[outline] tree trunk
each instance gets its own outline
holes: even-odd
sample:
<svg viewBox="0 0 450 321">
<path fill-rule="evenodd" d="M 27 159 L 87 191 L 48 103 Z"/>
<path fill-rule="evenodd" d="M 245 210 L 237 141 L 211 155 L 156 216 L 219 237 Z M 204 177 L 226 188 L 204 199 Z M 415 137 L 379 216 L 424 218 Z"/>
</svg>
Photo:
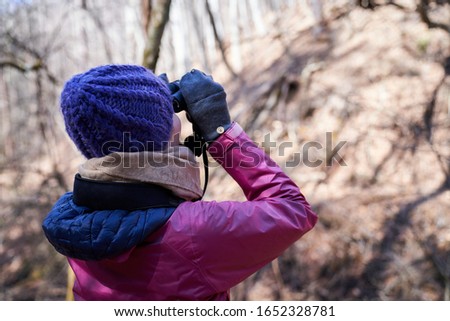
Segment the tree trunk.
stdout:
<svg viewBox="0 0 450 321">
<path fill-rule="evenodd" d="M 12 106 L 11 107 L 10 89 L 8 83 L 8 79 L 5 79 L 4 74 L 3 72 L 0 72 L 0 82 L 2 85 L 4 108 L 0 108 L 1 121 L 2 127 L 2 131 L 0 139 L 3 141 L 3 153 L 5 157 L 5 161 L 13 158 L 14 146 L 14 141 L 11 137 L 11 126 L 13 122 L 11 114 Z"/>
<path fill-rule="evenodd" d="M 164 29 L 169 19 L 171 0 L 155 0 L 153 4 L 149 3 L 148 5 L 142 7 L 148 8 L 149 12 L 143 14 L 149 21 L 144 21 L 144 25 L 147 25 L 146 34 L 147 37 L 144 51 L 143 66 L 154 71 L 159 57 L 160 47 Z M 152 1 L 150 0 L 142 0 L 145 1 Z"/>
</svg>

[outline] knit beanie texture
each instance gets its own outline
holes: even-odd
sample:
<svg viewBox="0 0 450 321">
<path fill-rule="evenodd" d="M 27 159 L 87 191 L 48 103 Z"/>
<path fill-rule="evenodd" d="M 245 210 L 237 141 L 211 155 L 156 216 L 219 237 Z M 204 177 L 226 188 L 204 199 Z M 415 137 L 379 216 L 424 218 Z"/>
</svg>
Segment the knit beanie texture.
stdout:
<svg viewBox="0 0 450 321">
<path fill-rule="evenodd" d="M 67 133 L 84 156 L 88 158 L 102 157 L 113 152 L 159 151 L 165 148 L 171 132 L 173 111 L 171 96 L 167 86 L 164 82 L 144 67 L 132 65 L 107 65 L 94 68 L 82 74 L 76 75 L 66 83 L 61 95 L 61 108 L 64 118 Z"/>
</svg>

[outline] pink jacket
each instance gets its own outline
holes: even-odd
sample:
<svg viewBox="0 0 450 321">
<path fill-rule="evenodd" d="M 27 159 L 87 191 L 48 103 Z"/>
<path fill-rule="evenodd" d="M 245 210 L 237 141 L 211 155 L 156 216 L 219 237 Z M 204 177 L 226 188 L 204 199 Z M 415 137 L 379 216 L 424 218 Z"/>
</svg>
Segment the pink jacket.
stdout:
<svg viewBox="0 0 450 321">
<path fill-rule="evenodd" d="M 160 228 L 147 237 L 144 243 L 113 259 L 105 259 L 98 261 L 86 261 L 75 259 L 68 260 L 76 276 L 74 291 L 76 300 L 228 300 L 230 289 L 278 256 L 287 248 L 315 225 L 317 217 L 299 189 L 267 155 L 254 144 L 235 122 L 231 128 L 211 144 L 208 151 L 240 185 L 248 201 L 243 202 L 231 201 L 220 202 L 210 201 L 185 202 L 179 205 L 168 221 Z"/>
</svg>

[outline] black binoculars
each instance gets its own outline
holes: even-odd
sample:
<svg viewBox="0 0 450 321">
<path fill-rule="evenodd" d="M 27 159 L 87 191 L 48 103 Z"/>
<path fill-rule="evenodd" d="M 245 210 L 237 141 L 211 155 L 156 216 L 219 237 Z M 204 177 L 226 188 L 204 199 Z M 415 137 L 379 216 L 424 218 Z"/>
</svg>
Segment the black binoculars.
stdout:
<svg viewBox="0 0 450 321">
<path fill-rule="evenodd" d="M 179 80 L 177 80 L 168 84 L 169 88 L 172 93 L 172 99 L 173 109 L 175 113 L 178 113 L 182 111 L 186 111 L 186 103 L 184 98 L 180 90 L 179 89 Z"/>
<path fill-rule="evenodd" d="M 204 196 L 207 187 L 209 174 L 208 167 L 208 158 L 206 152 L 206 147 L 207 145 L 204 138 L 200 134 L 198 127 L 190 118 L 189 114 L 187 114 L 187 119 L 192 123 L 193 131 L 192 135 L 185 138 L 183 145 L 189 148 L 193 152 L 196 157 L 203 156 L 203 160 L 205 171 L 205 178 L 203 192 Z M 187 111 L 187 107 L 186 102 L 181 92 L 179 84 L 181 81 L 177 80 L 168 84 L 169 89 L 172 94 L 172 103 L 174 112 L 178 113 L 182 111 Z"/>
</svg>

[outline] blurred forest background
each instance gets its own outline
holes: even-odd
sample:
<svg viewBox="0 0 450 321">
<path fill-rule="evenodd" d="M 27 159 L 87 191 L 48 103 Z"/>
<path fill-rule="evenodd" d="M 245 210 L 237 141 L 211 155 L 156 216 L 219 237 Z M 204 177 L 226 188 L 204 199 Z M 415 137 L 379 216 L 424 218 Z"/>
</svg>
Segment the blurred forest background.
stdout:
<svg viewBox="0 0 450 321">
<path fill-rule="evenodd" d="M 280 257 L 232 290 L 232 299 L 242 300 L 450 300 L 450 0 L 432 0 L 238 0 L 129 0 L 108 1 L 104 0 L 0 0 L 0 300 L 65 300 L 67 269 L 66 260 L 48 244 L 41 229 L 41 222 L 57 198 L 71 188 L 73 176 L 83 159 L 66 136 L 59 108 L 59 95 L 65 82 L 72 76 L 98 65 L 117 63 L 141 64 L 167 74 L 172 81 L 194 67 L 210 73 L 226 88 L 232 117 L 238 121 L 260 145 L 268 132 L 277 146 L 268 151 L 298 184 L 320 217 L 316 228 L 292 246 Z M 214 167 L 206 199 L 244 199 L 241 191 L 221 168 Z M 295 161 L 305 144 L 313 140 L 328 148 L 310 150 L 309 158 L 323 161 L 320 166 L 311 167 Z M 345 143 L 335 156 L 332 151 L 340 142 Z M 333 143 L 327 145 L 327 132 L 332 134 Z M 185 124 L 186 135 L 191 127 Z"/>
</svg>

